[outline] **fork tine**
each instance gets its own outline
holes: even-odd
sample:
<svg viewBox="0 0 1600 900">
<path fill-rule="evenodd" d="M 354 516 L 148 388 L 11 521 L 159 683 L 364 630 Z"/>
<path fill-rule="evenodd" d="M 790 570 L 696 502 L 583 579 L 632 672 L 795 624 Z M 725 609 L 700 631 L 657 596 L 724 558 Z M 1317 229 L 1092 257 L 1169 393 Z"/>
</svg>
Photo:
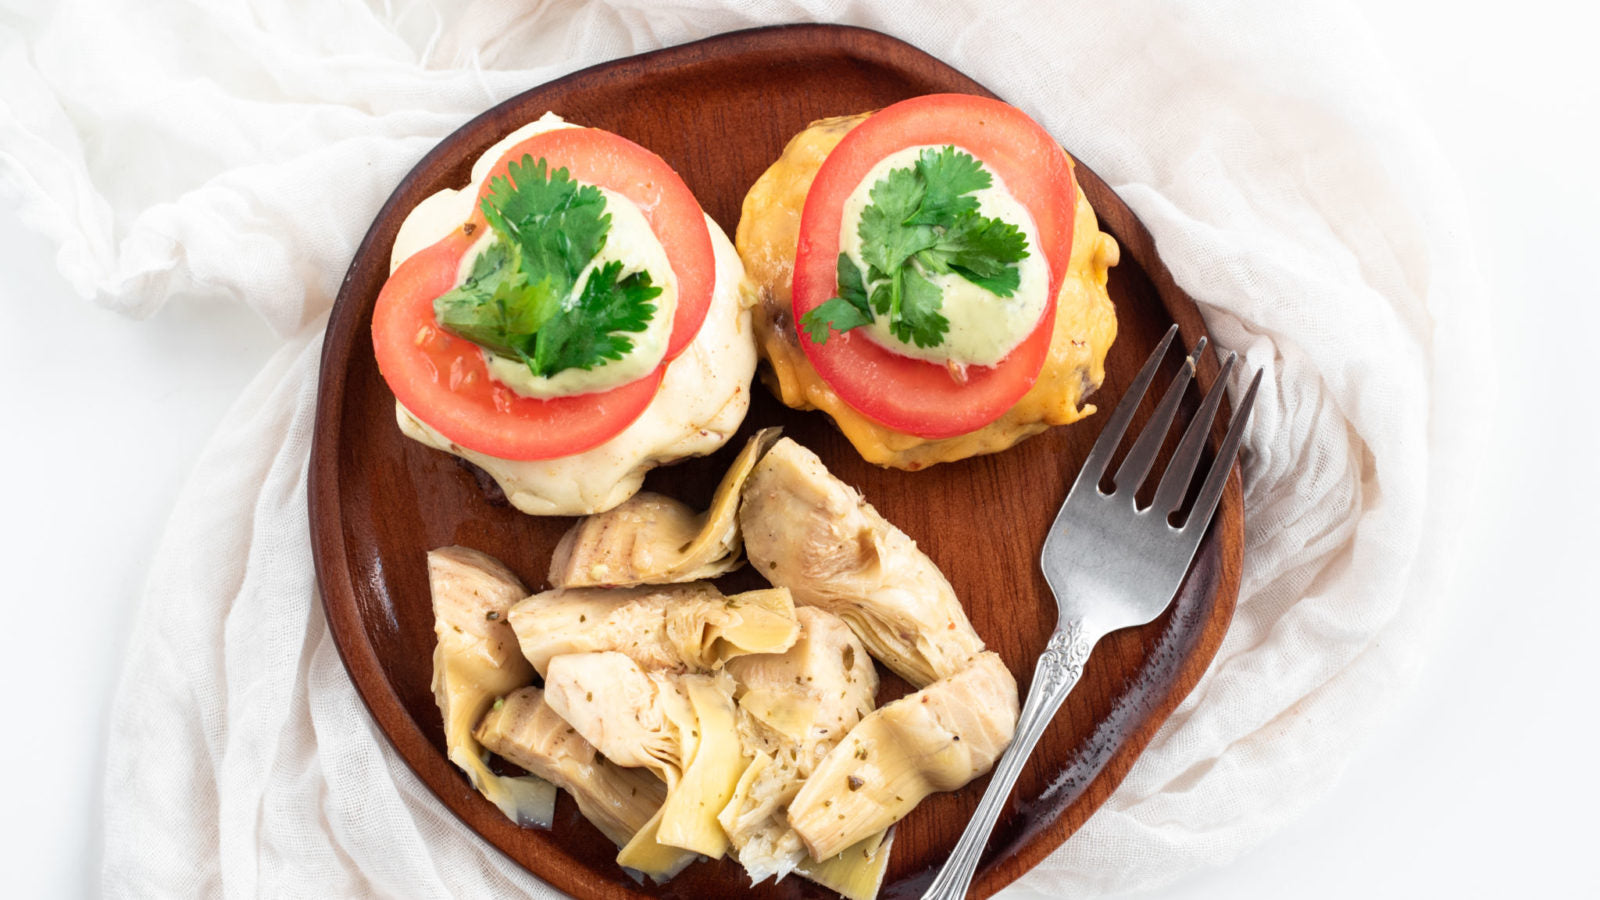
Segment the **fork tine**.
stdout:
<svg viewBox="0 0 1600 900">
<path fill-rule="evenodd" d="M 1184 525 L 1185 530 L 1190 523 L 1199 523 L 1201 527 L 1196 532 L 1196 539 L 1209 522 L 1219 500 L 1239 447 L 1245 425 L 1248 421 L 1264 370 L 1258 369 L 1243 399 L 1233 412 L 1233 419 L 1194 506 Z"/>
<path fill-rule="evenodd" d="M 1098 483 L 1122 438 L 1162 359 L 1179 329 L 1174 323 L 1155 348 L 1113 412 L 1080 470 L 1069 496 L 1085 484 L 1093 485 Z"/>
<path fill-rule="evenodd" d="M 1206 436 L 1210 431 L 1232 368 L 1238 355 L 1230 352 L 1211 388 L 1204 398 L 1198 411 L 1189 424 L 1158 487 L 1152 506 L 1169 516 L 1178 511 L 1181 506 L 1203 449 Z"/>
<path fill-rule="evenodd" d="M 1202 335 L 1179 373 L 1171 382 L 1149 421 L 1145 425 L 1114 476 L 1117 492 L 1127 491 L 1130 503 L 1136 502 L 1136 493 L 1147 477 L 1162 443 L 1170 427 L 1180 401 L 1194 371 L 1196 363 L 1207 342 L 1207 338 Z"/>
</svg>

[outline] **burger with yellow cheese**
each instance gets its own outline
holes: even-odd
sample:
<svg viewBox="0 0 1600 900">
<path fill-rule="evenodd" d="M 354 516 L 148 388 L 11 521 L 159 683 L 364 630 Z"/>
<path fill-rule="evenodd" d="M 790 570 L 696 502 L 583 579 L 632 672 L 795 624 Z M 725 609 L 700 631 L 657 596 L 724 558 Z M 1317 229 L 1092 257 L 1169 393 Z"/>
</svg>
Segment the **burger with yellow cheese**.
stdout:
<svg viewBox="0 0 1600 900">
<path fill-rule="evenodd" d="M 759 295 L 754 325 L 769 385 L 787 406 L 826 411 L 866 460 L 908 470 L 1007 449 L 1022 439 L 1093 412 L 1083 401 L 1103 381 L 1105 356 L 1116 335 L 1116 318 L 1105 284 L 1119 252 L 1075 182 L 1073 162 L 1051 136 L 1024 113 L 998 100 L 944 93 L 913 98 L 871 113 L 818 121 L 789 141 L 782 155 L 751 188 L 744 201 L 735 243 Z"/>
</svg>

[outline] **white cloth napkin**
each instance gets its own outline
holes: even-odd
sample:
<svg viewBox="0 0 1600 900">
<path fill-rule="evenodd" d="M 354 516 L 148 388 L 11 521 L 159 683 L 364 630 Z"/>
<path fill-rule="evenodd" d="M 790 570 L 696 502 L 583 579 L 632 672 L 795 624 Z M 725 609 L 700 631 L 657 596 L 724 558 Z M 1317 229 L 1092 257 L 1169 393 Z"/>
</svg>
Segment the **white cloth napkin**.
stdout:
<svg viewBox="0 0 1600 900">
<path fill-rule="evenodd" d="M 234 408 L 196 466 L 153 564 L 109 727 L 103 886 L 110 896 L 548 896 L 554 892 L 470 834 L 403 766 L 366 715 L 333 649 L 318 601 L 307 537 L 307 454 L 324 317 L 359 239 L 387 193 L 426 150 L 474 114 L 518 91 L 592 63 L 756 24 L 839 21 L 891 32 L 954 64 L 1038 118 L 1119 192 L 1150 227 L 1176 279 L 1203 303 L 1213 335 L 1268 373 L 1247 440 L 1245 577 L 1235 622 L 1207 676 L 1163 728 L 1118 791 L 1076 836 L 1012 889 L 1013 896 L 1073 896 L 1148 888 L 1238 855 L 1320 797 L 1416 667 L 1446 582 L 1452 531 L 1474 462 L 1466 356 L 1478 347 L 1486 300 L 1465 239 L 1459 189 L 1400 101 L 1358 17 L 1340 4 L 1195 3 L 823 2 L 458 3 L 421 0 L 164 0 L 109 11 L 80 0 L 0 17 L 0 191 L 59 246 L 60 270 L 86 297 L 140 317 L 170 302 L 245 302 L 274 326 L 285 344 Z"/>
</svg>

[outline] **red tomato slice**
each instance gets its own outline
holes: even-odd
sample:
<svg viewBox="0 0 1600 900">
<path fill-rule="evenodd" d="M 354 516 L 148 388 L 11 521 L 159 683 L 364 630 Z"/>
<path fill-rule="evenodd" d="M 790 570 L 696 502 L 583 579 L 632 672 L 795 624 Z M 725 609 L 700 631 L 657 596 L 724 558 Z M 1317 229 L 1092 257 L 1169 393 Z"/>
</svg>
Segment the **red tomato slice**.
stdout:
<svg viewBox="0 0 1600 900">
<path fill-rule="evenodd" d="M 648 375 L 608 391 L 542 400 L 524 397 L 491 378 L 477 346 L 438 327 L 432 301 L 453 287 L 461 258 L 487 224 L 476 204 L 470 220 L 450 235 L 404 262 L 389 278 L 376 301 L 373 317 L 374 350 L 380 370 L 398 400 L 422 421 L 462 447 L 502 459 L 523 460 L 559 458 L 592 449 L 626 428 L 649 406 L 665 374 L 665 361 Z M 498 160 L 479 193 L 480 200 L 493 178 L 505 175 L 509 162 L 527 155 L 548 160 L 551 170 L 566 167 L 575 179 L 616 191 L 637 204 L 665 249 L 678 282 L 678 300 L 666 359 L 670 361 L 691 343 L 706 315 L 715 285 L 715 258 L 704 216 L 692 193 L 664 160 L 625 138 L 596 129 L 572 128 L 546 132 L 519 143 Z"/>
<path fill-rule="evenodd" d="M 844 203 L 875 164 L 896 151 L 918 145 L 954 145 L 990 166 L 1033 216 L 1050 272 L 1047 305 L 1032 333 L 995 366 L 969 366 L 965 383 L 956 382 L 945 366 L 896 354 L 856 332 L 830 333 L 826 344 L 817 344 L 802 333 L 799 341 L 815 370 L 846 403 L 869 418 L 897 431 L 934 440 L 970 433 L 999 418 L 1033 386 L 1049 352 L 1059 290 L 1070 258 L 1077 189 L 1067 159 L 1057 142 L 1026 114 L 1000 101 L 955 93 L 915 97 L 884 108 L 850 131 L 825 160 L 811 186 L 803 208 L 793 281 L 793 312 L 796 320 L 837 293 L 837 262 Z"/>
<path fill-rule="evenodd" d="M 524 397 L 490 377 L 478 346 L 443 330 L 434 318 L 433 300 L 453 287 L 460 259 L 474 240 L 459 231 L 407 260 L 389 277 L 374 308 L 373 335 L 378 367 L 398 400 L 416 416 L 457 445 L 498 458 L 516 460 L 547 459 L 576 454 L 602 443 L 631 424 L 649 406 L 664 376 L 665 364 L 656 367 L 649 375 L 609 391 L 542 400 Z"/>
</svg>

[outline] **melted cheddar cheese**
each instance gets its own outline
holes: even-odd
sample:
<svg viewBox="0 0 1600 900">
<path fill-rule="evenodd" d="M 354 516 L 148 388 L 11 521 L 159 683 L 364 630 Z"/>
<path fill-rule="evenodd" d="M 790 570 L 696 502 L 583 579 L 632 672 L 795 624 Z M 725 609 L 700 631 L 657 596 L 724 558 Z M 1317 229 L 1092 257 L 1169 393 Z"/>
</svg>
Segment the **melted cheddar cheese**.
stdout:
<svg viewBox="0 0 1600 900">
<path fill-rule="evenodd" d="M 820 409 L 829 414 L 865 460 L 879 465 L 910 470 L 1003 450 L 1051 426 L 1071 423 L 1095 411 L 1083 402 L 1104 380 L 1104 359 L 1116 335 L 1116 317 L 1106 287 L 1109 268 L 1117 263 L 1120 251 L 1113 237 L 1100 231 L 1094 211 L 1079 189 L 1075 216 L 1071 260 L 1059 293 L 1051 349 L 1035 384 L 1010 410 L 984 428 L 956 437 L 932 440 L 898 432 L 866 417 L 844 402 L 814 371 L 800 344 L 792 313 L 791 286 L 801 215 L 808 190 L 822 163 L 839 141 L 870 114 L 820 120 L 792 138 L 779 158 L 752 187 L 745 198 L 735 244 L 760 298 L 753 312 L 759 351 L 770 367 L 762 378 L 785 405 L 799 409 Z"/>
</svg>

